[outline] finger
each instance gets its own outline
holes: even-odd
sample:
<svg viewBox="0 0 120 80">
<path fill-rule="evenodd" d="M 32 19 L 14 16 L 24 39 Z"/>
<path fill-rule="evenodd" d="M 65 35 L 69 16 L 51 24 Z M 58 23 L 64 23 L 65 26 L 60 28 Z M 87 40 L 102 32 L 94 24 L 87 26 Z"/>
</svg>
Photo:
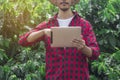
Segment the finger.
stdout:
<svg viewBox="0 0 120 80">
<path fill-rule="evenodd" d="M 75 47 L 79 47 L 83 44 L 79 43 L 75 43 L 75 42 L 71 44 Z"/>
<path fill-rule="evenodd" d="M 71 44 L 75 47 L 76 47 L 80 46 L 76 43 L 73 43 Z"/>
<path fill-rule="evenodd" d="M 45 34 L 48 36 L 50 36 L 51 29 L 43 29 L 45 30 Z"/>
<path fill-rule="evenodd" d="M 84 43 L 85 41 L 81 39 L 80 40 L 76 39 L 75 39 L 71 42 L 78 43 Z"/>
<path fill-rule="evenodd" d="M 79 48 L 77 49 L 82 49 L 85 45 L 85 41 L 83 39 L 82 42 L 72 42 L 72 44 L 73 46 Z"/>
<path fill-rule="evenodd" d="M 83 35 L 80 35 L 80 38 L 83 39 Z"/>
</svg>

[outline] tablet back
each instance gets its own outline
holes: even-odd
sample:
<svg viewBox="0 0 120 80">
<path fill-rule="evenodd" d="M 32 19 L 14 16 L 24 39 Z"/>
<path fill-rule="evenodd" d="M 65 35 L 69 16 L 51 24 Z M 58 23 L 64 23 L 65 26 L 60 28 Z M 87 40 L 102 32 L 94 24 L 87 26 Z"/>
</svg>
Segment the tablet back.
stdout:
<svg viewBox="0 0 120 80">
<path fill-rule="evenodd" d="M 73 46 L 71 41 L 75 38 L 80 38 L 81 32 L 81 27 L 80 26 L 77 26 L 73 27 L 52 27 L 51 30 L 51 47 L 75 47 Z"/>
</svg>

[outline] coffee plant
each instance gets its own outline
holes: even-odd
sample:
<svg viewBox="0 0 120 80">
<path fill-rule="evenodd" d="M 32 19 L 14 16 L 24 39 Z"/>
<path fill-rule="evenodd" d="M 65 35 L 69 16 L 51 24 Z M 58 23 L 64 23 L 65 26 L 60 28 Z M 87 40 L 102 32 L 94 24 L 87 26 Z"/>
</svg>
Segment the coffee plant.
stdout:
<svg viewBox="0 0 120 80">
<path fill-rule="evenodd" d="M 45 52 L 44 43 L 42 42 L 39 43 L 34 46 L 30 47 L 22 47 L 18 44 L 19 36 L 35 27 L 40 23 L 43 21 L 47 20 L 57 12 L 57 8 L 51 4 L 48 0 L 0 0 L 0 80 L 45 80 Z M 89 21 L 92 25 L 94 30 L 100 47 L 101 53 L 98 60 L 94 61 L 89 61 L 90 79 L 93 80 L 119 80 L 120 78 L 120 49 L 120 0 L 80 0 L 80 2 L 76 5 L 72 7 L 72 9 L 77 11 L 81 16 Z"/>
</svg>

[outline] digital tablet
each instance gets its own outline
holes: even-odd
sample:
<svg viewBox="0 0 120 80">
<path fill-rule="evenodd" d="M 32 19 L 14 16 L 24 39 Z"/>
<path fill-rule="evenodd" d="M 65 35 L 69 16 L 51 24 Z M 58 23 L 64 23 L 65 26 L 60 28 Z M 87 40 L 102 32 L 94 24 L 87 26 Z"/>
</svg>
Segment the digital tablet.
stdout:
<svg viewBox="0 0 120 80">
<path fill-rule="evenodd" d="M 75 38 L 80 38 L 81 32 L 81 27 L 79 26 L 72 26 L 70 27 L 51 27 L 51 47 L 74 47 L 72 44 L 72 40 Z"/>
</svg>

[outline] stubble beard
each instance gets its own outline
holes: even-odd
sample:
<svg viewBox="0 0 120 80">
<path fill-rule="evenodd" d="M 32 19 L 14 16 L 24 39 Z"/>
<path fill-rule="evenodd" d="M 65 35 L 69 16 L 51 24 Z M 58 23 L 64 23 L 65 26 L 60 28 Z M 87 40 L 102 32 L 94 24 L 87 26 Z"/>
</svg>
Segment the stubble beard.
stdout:
<svg viewBox="0 0 120 80">
<path fill-rule="evenodd" d="M 60 8 L 60 10 L 62 10 L 64 12 L 68 11 L 70 9 L 68 8 Z"/>
<path fill-rule="evenodd" d="M 71 5 L 67 2 L 63 2 L 59 4 L 65 6 L 67 5 Z M 69 10 L 69 8 L 59 8 L 64 12 L 65 12 Z"/>
</svg>

